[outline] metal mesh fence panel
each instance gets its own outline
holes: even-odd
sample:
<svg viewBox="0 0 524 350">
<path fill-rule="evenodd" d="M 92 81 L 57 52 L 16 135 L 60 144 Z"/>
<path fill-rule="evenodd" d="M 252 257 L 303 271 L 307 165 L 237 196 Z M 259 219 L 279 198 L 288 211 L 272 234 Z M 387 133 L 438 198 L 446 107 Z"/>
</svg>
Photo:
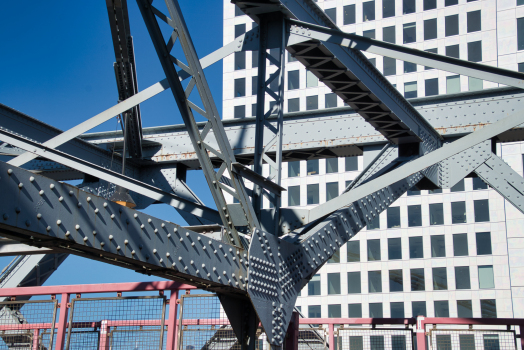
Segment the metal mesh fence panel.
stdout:
<svg viewBox="0 0 524 350">
<path fill-rule="evenodd" d="M 53 336 L 42 339 L 39 335 L 35 340 L 35 330 L 39 332 L 47 329 L 52 333 L 54 329 L 57 307 L 57 300 L 50 300 L 48 301 L 22 301 L 0 302 L 0 349 L 32 349 L 34 344 L 41 348 L 52 349 L 53 343 Z"/>
<path fill-rule="evenodd" d="M 307 325 L 301 325 L 299 329 L 298 340 L 298 350 L 326 350 L 328 345 L 327 340 L 327 335 L 325 329 L 321 326 L 314 327 Z"/>
<path fill-rule="evenodd" d="M 446 350 L 473 350 L 477 349 L 492 350 L 517 350 L 516 336 L 514 331 L 475 329 L 431 329 L 429 332 L 429 343 L 431 349 Z"/>
<path fill-rule="evenodd" d="M 387 349 L 398 350 L 410 350 L 414 349 L 413 334 L 413 330 L 410 328 L 368 328 L 364 327 L 346 328 L 341 327 L 337 329 L 335 333 L 336 338 L 336 350 L 383 350 Z"/>
<path fill-rule="evenodd" d="M 137 297 L 91 298 L 76 298 L 72 300 L 69 317 L 69 324 L 66 345 L 66 349 L 97 349 L 104 347 L 114 350 L 121 349 L 161 349 L 163 345 L 164 327 L 166 300 L 165 296 L 142 296 Z"/>
</svg>

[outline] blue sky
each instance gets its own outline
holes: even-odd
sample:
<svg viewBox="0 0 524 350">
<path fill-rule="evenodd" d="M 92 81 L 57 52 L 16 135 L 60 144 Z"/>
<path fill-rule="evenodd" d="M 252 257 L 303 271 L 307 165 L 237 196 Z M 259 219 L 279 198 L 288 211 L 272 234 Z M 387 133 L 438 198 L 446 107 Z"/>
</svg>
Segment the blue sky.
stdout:
<svg viewBox="0 0 524 350">
<path fill-rule="evenodd" d="M 99 113 L 115 104 L 118 99 L 113 67 L 114 53 L 105 1 L 90 1 L 16 2 L 3 3 L 0 18 L 0 102 L 61 129 L 65 130 Z M 181 0 L 180 5 L 199 57 L 203 57 L 222 46 L 222 1 L 213 0 Z M 96 283 L 156 280 L 159 278 L 146 276 L 127 270 L 78 257 L 70 256 L 50 278 L 46 285 Z M 144 89 L 165 77 L 135 1 L 131 0 L 128 2 L 131 31 L 134 41 L 139 90 Z M 183 123 L 172 95 L 169 90 L 141 104 L 143 127 Z M 222 110 L 222 63 L 220 62 L 204 70 L 219 112 Z M 189 185 L 206 204 L 215 207 L 201 173 L 193 171 L 188 178 Z M 172 207 L 157 205 L 144 210 L 157 217 L 177 223 L 184 223 Z M 116 130 L 116 120 L 112 119 L 92 131 Z M 5 266 L 11 258 L 1 258 L 0 266 Z M 156 0 L 153 4 L 162 9 L 162 0 Z"/>
</svg>

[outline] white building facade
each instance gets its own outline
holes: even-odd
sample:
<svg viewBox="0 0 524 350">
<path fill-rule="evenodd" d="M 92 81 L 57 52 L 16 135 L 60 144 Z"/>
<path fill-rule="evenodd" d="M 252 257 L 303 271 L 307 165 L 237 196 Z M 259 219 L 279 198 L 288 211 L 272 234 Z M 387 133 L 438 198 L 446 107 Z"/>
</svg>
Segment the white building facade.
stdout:
<svg viewBox="0 0 524 350">
<path fill-rule="evenodd" d="M 432 317 L 524 317 L 524 216 L 478 178 L 467 178 L 451 188 L 438 191 L 410 191 L 399 199 L 372 224 L 363 230 L 321 269 L 299 296 L 297 305 L 307 317 L 410 317 L 420 315 Z M 332 0 L 326 1 L 319 0 L 318 4 L 344 31 L 450 56 L 514 70 L 524 71 L 524 0 Z M 283 163 L 283 184 L 288 190 L 282 196 L 282 206 L 312 207 L 340 194 L 373 157 L 364 150 L 364 156 L 303 161 Z M 439 95 L 497 87 L 497 84 L 373 55 L 367 55 L 375 65 L 406 98 Z M 257 57 L 251 51 L 230 56 L 224 60 L 223 119 L 251 117 L 254 113 L 256 101 Z M 287 54 L 284 111 L 288 113 L 344 106 L 343 102 L 294 59 Z M 255 26 L 251 19 L 238 11 L 228 0 L 224 0 L 224 44 Z M 498 144 L 496 153 L 519 173 L 523 173 L 524 142 Z"/>
</svg>

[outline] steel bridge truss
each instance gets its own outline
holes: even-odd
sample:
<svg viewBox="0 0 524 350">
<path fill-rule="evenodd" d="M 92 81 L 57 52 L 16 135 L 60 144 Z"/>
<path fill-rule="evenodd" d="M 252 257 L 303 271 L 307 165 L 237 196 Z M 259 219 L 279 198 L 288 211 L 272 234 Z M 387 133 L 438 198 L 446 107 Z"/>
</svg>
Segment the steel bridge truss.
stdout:
<svg viewBox="0 0 524 350">
<path fill-rule="evenodd" d="M 11 159 L 0 163 L 0 187 L 6 201 L 0 201 L 0 226 L 4 255 L 15 252 L 34 254 L 62 253 L 54 265 L 55 270 L 68 252 L 145 273 L 184 282 L 217 293 L 243 348 L 254 349 L 257 326 L 260 321 L 272 346 L 281 347 L 298 293 L 337 250 L 410 188 L 416 186 L 422 189 L 448 188 L 473 172 L 524 213 L 524 179 L 493 153 L 493 142 L 507 133 L 520 134 L 519 127 L 524 121 L 524 112 L 520 112 L 520 91 L 507 98 L 511 108 L 496 111 L 495 121 L 484 123 L 481 116 L 468 118 L 484 127 L 456 131 L 457 139 L 445 139 L 436 128 L 430 112 L 407 102 L 360 51 L 365 51 L 520 88 L 523 83 L 524 74 L 406 48 L 342 32 L 312 0 L 232 1 L 259 25 L 205 58 L 198 58 L 177 0 L 165 0 L 167 11 L 163 12 L 149 0 L 136 0 L 167 79 L 141 91 L 137 87 L 133 48 L 125 1 L 107 0 L 111 28 L 115 44 L 115 70 L 118 83 L 119 104 L 64 132 L 4 107 L 0 114 L 0 139 L 5 143 L 0 152 Z M 289 127 L 283 112 L 286 49 L 352 108 L 331 124 L 342 121 L 342 135 L 337 141 L 337 147 L 350 155 L 357 149 L 358 134 L 351 136 L 353 122 L 375 132 L 375 140 L 388 141 L 387 145 L 341 195 L 310 210 L 281 208 L 281 182 L 282 160 L 294 157 L 285 154 L 285 128 Z M 222 122 L 203 72 L 205 68 L 236 51 L 259 51 L 256 119 L 252 122 L 254 141 L 232 147 L 233 131 Z M 147 153 L 139 106 L 144 101 L 170 88 L 184 122 L 184 135 L 191 146 L 191 161 L 165 161 Z M 123 141 L 128 144 L 129 160 L 125 151 L 110 163 L 111 154 L 95 144 L 104 142 L 79 136 L 119 114 L 126 120 Z M 158 219 L 108 200 L 115 185 L 130 190 L 140 210 L 154 203 L 166 203 L 177 209 L 191 226 L 185 227 Z M 205 206 L 184 182 L 187 168 L 202 169 L 218 210 Z M 293 152 L 306 152 L 312 157 L 324 155 L 303 145 L 322 143 L 312 135 L 295 143 Z M 59 181 L 84 177 L 84 183 L 76 187 Z M 185 57 L 175 57 L 172 51 L 178 44 Z M 270 199 L 271 209 L 262 209 L 262 197 Z M 269 178 L 261 175 L 264 163 L 271 168 Z M 169 35 L 165 38 L 160 25 L 171 27 Z M 195 113 L 205 118 L 205 123 L 196 123 Z M 225 193 L 236 199 L 234 203 L 227 203 Z M 13 240 L 33 247 L 13 246 Z M 253 190 L 245 186 L 246 179 L 254 184 Z M 266 98 L 270 99 L 270 109 L 264 108 Z M 276 49 L 276 57 L 269 54 L 268 49 Z M 331 149 L 331 156 L 344 156 Z M 146 160 L 156 160 L 152 168 Z M 253 171 L 243 164 L 254 164 Z M 310 125 L 299 121 L 301 128 Z"/>
</svg>

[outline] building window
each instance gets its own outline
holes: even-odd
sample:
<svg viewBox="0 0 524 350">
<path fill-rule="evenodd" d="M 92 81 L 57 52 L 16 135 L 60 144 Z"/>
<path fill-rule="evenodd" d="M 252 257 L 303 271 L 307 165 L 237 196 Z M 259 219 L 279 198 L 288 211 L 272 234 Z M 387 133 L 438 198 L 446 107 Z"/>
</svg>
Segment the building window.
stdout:
<svg viewBox="0 0 524 350">
<path fill-rule="evenodd" d="M 237 119 L 241 118 L 245 118 L 245 106 L 243 105 L 239 106 L 235 106 L 234 109 L 234 118 Z"/>
<path fill-rule="evenodd" d="M 458 93 L 461 91 L 460 84 L 460 76 L 458 75 L 453 75 L 455 76 L 450 76 L 446 77 L 446 90 L 447 94 L 451 94 Z"/>
<path fill-rule="evenodd" d="M 524 50 L 524 18 L 518 18 L 517 21 L 517 36 L 518 50 Z"/>
<path fill-rule="evenodd" d="M 460 192 L 465 191 L 465 184 L 464 179 L 462 179 L 453 186 L 450 188 L 450 192 Z"/>
<path fill-rule="evenodd" d="M 310 296 L 321 295 L 321 287 L 320 274 L 315 274 L 308 283 L 308 295 Z"/>
<path fill-rule="evenodd" d="M 469 42 L 467 46 L 468 48 L 468 61 L 474 62 L 478 62 L 482 61 L 482 41 L 476 41 L 474 42 Z"/>
<path fill-rule="evenodd" d="M 381 271 L 368 271 L 368 284 L 369 288 L 368 292 L 371 293 L 380 293 L 382 292 L 382 288 Z"/>
<path fill-rule="evenodd" d="M 422 268 L 419 268 L 415 269 L 411 269 L 410 271 L 411 287 L 411 291 L 424 291 L 425 289 L 425 280 L 424 269 Z"/>
<path fill-rule="evenodd" d="M 520 62 L 522 63 L 518 63 L 518 72 L 524 72 L 524 62 Z"/>
<path fill-rule="evenodd" d="M 236 38 L 242 35 L 246 32 L 246 24 L 238 24 L 236 25 L 235 26 L 235 38 Z"/>
<path fill-rule="evenodd" d="M 432 79 L 426 79 L 425 82 L 425 96 L 433 96 L 438 95 L 438 78 L 434 78 Z"/>
<path fill-rule="evenodd" d="M 345 160 L 345 170 L 346 172 L 351 171 L 358 171 L 358 157 L 354 156 L 355 157 L 346 157 Z"/>
<path fill-rule="evenodd" d="M 400 207 L 391 207 L 387 208 L 387 227 L 390 228 L 400 228 Z"/>
<path fill-rule="evenodd" d="M 413 301 L 412 304 L 412 311 L 413 317 L 422 316 L 427 316 L 426 307 L 426 302 L 424 301 Z"/>
<path fill-rule="evenodd" d="M 308 205 L 319 204 L 319 184 L 311 184 L 307 185 L 307 203 Z"/>
<path fill-rule="evenodd" d="M 452 215 L 452 224 L 455 224 L 466 223 L 466 206 L 464 201 L 459 201 L 461 202 L 453 202 L 451 203 Z"/>
<path fill-rule="evenodd" d="M 235 52 L 234 57 L 234 66 L 235 70 L 242 70 L 246 68 L 246 52 L 242 51 L 240 52 Z"/>
<path fill-rule="evenodd" d="M 336 18 L 336 8 L 331 8 L 329 9 L 325 9 L 325 13 L 335 24 L 337 23 Z"/>
<path fill-rule="evenodd" d="M 355 272 L 349 272 L 347 273 L 348 285 L 348 294 L 357 294 L 361 293 L 361 273 L 362 272 L 359 271 Z"/>
<path fill-rule="evenodd" d="M 408 226 L 411 227 L 415 227 L 422 226 L 421 207 L 421 205 L 410 205 L 412 206 L 408 206 Z"/>
<path fill-rule="evenodd" d="M 288 90 L 292 90 L 299 89 L 299 70 L 295 70 L 291 71 L 288 71 Z"/>
<path fill-rule="evenodd" d="M 308 308 L 308 317 L 311 318 L 321 318 L 321 306 L 319 305 L 310 305 Z"/>
<path fill-rule="evenodd" d="M 393 17 L 395 16 L 395 0 L 384 0 L 382 1 L 383 5 L 383 13 L 382 17 L 384 18 Z"/>
<path fill-rule="evenodd" d="M 256 103 L 255 103 L 251 105 L 251 109 L 252 113 L 251 114 L 252 116 L 256 116 L 256 108 L 257 110 L 256 105 Z"/>
<path fill-rule="evenodd" d="M 234 79 L 234 97 L 244 97 L 245 95 L 245 87 L 246 83 L 245 82 L 245 78 Z"/>
<path fill-rule="evenodd" d="M 431 251 L 432 257 L 444 257 L 446 256 L 445 251 L 445 236 L 443 235 L 434 235 L 432 236 L 431 237 Z"/>
<path fill-rule="evenodd" d="M 524 5 L 524 0 L 516 0 L 516 2 L 517 6 Z"/>
<path fill-rule="evenodd" d="M 472 308 L 472 301 L 470 300 L 457 300 L 457 317 L 462 318 L 471 318 L 473 317 Z"/>
<path fill-rule="evenodd" d="M 489 207 L 489 202 L 488 198 L 483 200 L 474 200 L 474 206 L 475 222 L 489 222 L 490 220 Z"/>
<path fill-rule="evenodd" d="M 481 190 L 488 189 L 488 186 L 482 179 L 478 177 L 474 177 L 473 179 L 472 177 L 473 190 Z"/>
<path fill-rule="evenodd" d="M 328 318 L 341 318 L 341 305 L 339 304 L 330 304 L 332 305 L 328 305 Z"/>
<path fill-rule="evenodd" d="M 417 96 L 417 82 L 415 81 L 411 82 L 406 82 L 404 85 L 404 95 L 406 99 L 411 98 L 416 98 Z"/>
<path fill-rule="evenodd" d="M 254 50 L 253 52 L 252 50 L 252 57 L 251 62 L 252 68 L 257 68 L 258 66 L 259 55 L 259 51 L 258 50 Z"/>
<path fill-rule="evenodd" d="M 423 240 L 422 236 L 417 236 L 419 237 L 409 237 L 409 239 L 410 259 L 424 258 L 423 257 Z"/>
<path fill-rule="evenodd" d="M 351 241 L 347 242 L 346 247 L 347 245 L 347 262 L 359 262 L 360 260 L 360 241 L 356 240 L 357 241 Z"/>
<path fill-rule="evenodd" d="M 244 15 L 243 11 L 237 6 L 235 6 L 235 17 Z"/>
<path fill-rule="evenodd" d="M 390 305 L 390 309 L 391 313 L 390 317 L 393 318 L 405 318 L 404 306 L 404 302 L 391 302 Z M 402 346 L 398 349 L 406 349 L 406 346 Z M 395 345 L 399 344 L 395 342 L 394 348 L 396 349 L 397 348 Z"/>
<path fill-rule="evenodd" d="M 318 85 L 318 79 L 310 70 L 306 71 L 306 88 L 315 87 L 319 86 Z"/>
<path fill-rule="evenodd" d="M 369 317 L 372 318 L 383 318 L 383 310 L 382 303 L 370 303 L 369 306 Z M 383 336 L 370 336 L 370 344 L 373 344 L 373 348 L 376 344 L 376 349 L 384 349 L 384 343 Z"/>
<path fill-rule="evenodd" d="M 416 187 L 412 187 L 411 189 L 407 190 L 407 196 L 416 196 L 421 194 L 421 191 L 416 189 Z"/>
<path fill-rule="evenodd" d="M 403 14 L 407 14 L 416 12 L 416 0 L 403 0 Z"/>
<path fill-rule="evenodd" d="M 460 58 L 460 48 L 459 44 L 455 45 L 446 46 L 445 53 L 446 51 L 446 56 L 456 58 Z"/>
<path fill-rule="evenodd" d="M 468 12 L 467 15 L 467 31 L 468 33 L 472 32 L 481 31 L 481 10 L 477 10 L 477 11 Z"/>
<path fill-rule="evenodd" d="M 436 9 L 436 0 L 425 0 L 423 1 L 424 5 L 423 7 L 424 11 L 429 10 Z"/>
<path fill-rule="evenodd" d="M 367 240 L 367 243 L 368 261 L 377 261 L 381 260 L 380 239 L 374 239 L 372 240 Z"/>
<path fill-rule="evenodd" d="M 312 96 L 307 96 L 306 99 L 306 110 L 314 110 L 318 109 L 318 96 L 316 95 Z"/>
<path fill-rule="evenodd" d="M 476 91 L 483 90 L 483 80 L 481 79 L 476 78 L 472 77 L 468 77 L 468 87 L 469 91 Z"/>
<path fill-rule="evenodd" d="M 298 112 L 300 109 L 300 102 L 299 98 L 293 98 L 288 100 L 288 112 Z"/>
<path fill-rule="evenodd" d="M 397 269 L 399 270 L 390 270 L 389 272 L 389 276 L 390 292 L 403 292 L 403 274 L 401 269 Z"/>
<path fill-rule="evenodd" d="M 328 260 L 327 263 L 340 263 L 340 250 L 336 250 L 333 254 Z"/>
<path fill-rule="evenodd" d="M 487 265 L 483 266 L 478 266 L 479 286 L 480 289 L 484 289 L 495 288 L 494 283 L 494 279 L 493 266 L 491 265 Z"/>
<path fill-rule="evenodd" d="M 433 19 L 424 20 L 424 40 L 429 40 L 436 39 L 437 37 L 437 19 L 435 18 Z"/>
<path fill-rule="evenodd" d="M 404 73 L 409 73 L 418 71 L 417 70 L 417 65 L 415 63 L 411 63 L 411 62 L 404 61 Z"/>
<path fill-rule="evenodd" d="M 328 293 L 329 295 L 336 294 L 340 294 L 340 273 L 328 273 Z"/>
<path fill-rule="evenodd" d="M 443 210 L 443 203 L 431 203 L 433 204 L 429 204 L 430 218 L 430 225 L 443 225 L 444 223 Z"/>
<path fill-rule="evenodd" d="M 326 161 L 326 173 L 337 173 L 338 171 L 338 158 L 327 158 Z"/>
<path fill-rule="evenodd" d="M 396 59 L 388 57 L 383 57 L 383 70 L 384 76 L 387 76 L 396 75 Z"/>
<path fill-rule="evenodd" d="M 403 44 L 415 42 L 416 40 L 416 22 L 410 22 L 412 23 L 407 23 L 403 25 Z"/>
<path fill-rule="evenodd" d="M 298 61 L 296 57 L 295 57 L 289 52 L 287 53 L 288 63 L 289 63 Z"/>
<path fill-rule="evenodd" d="M 295 161 L 291 162 L 288 162 L 288 177 L 296 177 L 300 176 L 300 161 Z"/>
<path fill-rule="evenodd" d="M 458 4 L 458 0 L 445 0 L 445 6 L 451 6 L 456 5 Z"/>
<path fill-rule="evenodd" d="M 428 194 L 442 194 L 442 189 L 435 189 L 433 190 L 428 190 Z"/>
<path fill-rule="evenodd" d="M 343 7 L 343 24 L 345 25 L 354 24 L 356 21 L 356 15 L 355 8 L 355 4 L 351 4 L 353 5 L 347 5 Z"/>
<path fill-rule="evenodd" d="M 288 206 L 300 206 L 300 186 L 289 186 L 288 189 Z"/>
<path fill-rule="evenodd" d="M 436 54 L 438 54 L 438 50 L 437 48 L 434 48 L 425 50 L 423 51 Z M 434 68 L 427 66 L 425 66 L 424 70 L 430 70 Z"/>
<path fill-rule="evenodd" d="M 363 37 L 372 38 L 370 39 L 375 39 L 375 30 L 373 29 L 369 30 L 367 30 L 363 31 Z M 371 58 L 368 58 L 370 61 L 374 59 Z M 374 62 L 373 65 L 375 65 Z"/>
<path fill-rule="evenodd" d="M 476 239 L 477 255 L 488 255 L 492 254 L 491 237 L 490 232 L 477 232 L 476 235 Z"/>
<path fill-rule="evenodd" d="M 462 233 L 464 234 L 453 234 L 453 240 L 454 256 L 468 256 L 468 244 L 467 233 Z"/>
<path fill-rule="evenodd" d="M 391 260 L 402 259 L 402 253 L 401 238 L 388 238 L 388 259 Z"/>
<path fill-rule="evenodd" d="M 470 280 L 470 273 L 469 266 L 456 266 L 455 269 L 455 275 L 456 289 L 471 289 Z"/>
<path fill-rule="evenodd" d="M 445 301 L 434 301 L 434 305 L 435 317 L 449 317 L 449 304 L 447 300 L 443 300 Z"/>
<path fill-rule="evenodd" d="M 375 1 L 369 1 L 363 3 L 363 22 L 375 20 Z"/>
<path fill-rule="evenodd" d="M 325 108 L 333 108 L 337 107 L 337 95 L 334 93 L 327 93 L 329 94 L 325 94 Z"/>
<path fill-rule="evenodd" d="M 383 27 L 383 34 L 382 41 L 391 43 L 395 44 L 396 42 L 396 33 L 395 26 L 390 26 L 388 27 Z"/>
<path fill-rule="evenodd" d="M 442 267 L 440 268 L 432 268 L 433 282 L 433 290 L 446 290 L 448 289 L 447 280 L 447 274 L 446 267 Z"/>
<path fill-rule="evenodd" d="M 481 312 L 481 317 L 484 318 L 497 318 L 496 304 L 496 300 L 494 299 L 483 299 L 485 300 L 480 300 Z"/>
<path fill-rule="evenodd" d="M 318 175 L 319 173 L 319 163 L 318 159 L 313 159 L 315 160 L 307 160 L 306 164 L 307 166 L 307 175 Z"/>
<path fill-rule="evenodd" d="M 334 198 L 338 197 L 339 193 L 338 184 L 338 182 L 332 182 L 330 183 L 326 183 L 326 201 L 328 201 Z"/>
<path fill-rule="evenodd" d="M 366 228 L 367 226 L 367 230 L 381 229 L 380 228 L 380 219 L 379 215 L 377 215 L 369 221 L 368 222 Z"/>
<path fill-rule="evenodd" d="M 459 17 L 457 13 L 456 15 L 452 15 L 448 16 L 445 17 L 445 37 L 457 35 L 459 34 Z"/>
<path fill-rule="evenodd" d="M 361 318 L 362 316 L 362 305 L 359 303 L 355 304 L 348 304 L 348 317 L 351 318 Z"/>
<path fill-rule="evenodd" d="M 252 89 L 251 94 L 253 95 L 257 95 L 258 91 L 258 76 L 252 76 L 251 78 L 252 82 L 251 83 Z"/>
</svg>

